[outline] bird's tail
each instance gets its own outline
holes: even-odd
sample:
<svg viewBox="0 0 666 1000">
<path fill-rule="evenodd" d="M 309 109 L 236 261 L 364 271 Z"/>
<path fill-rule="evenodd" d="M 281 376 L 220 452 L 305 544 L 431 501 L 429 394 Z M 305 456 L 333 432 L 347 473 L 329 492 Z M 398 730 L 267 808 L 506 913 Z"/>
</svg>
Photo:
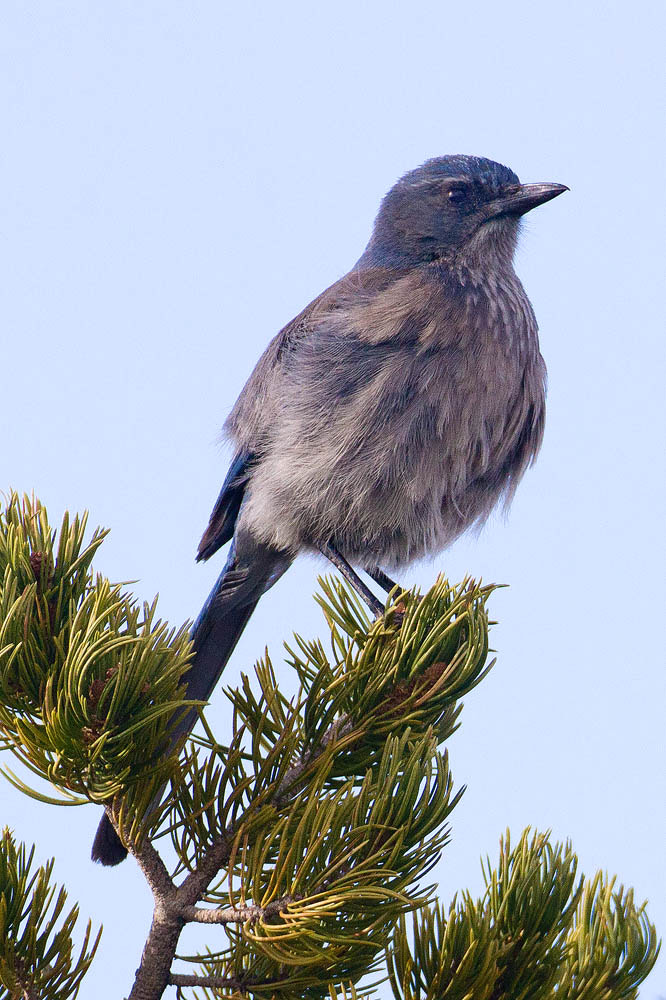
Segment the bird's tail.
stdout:
<svg viewBox="0 0 666 1000">
<path fill-rule="evenodd" d="M 202 609 L 191 631 L 195 654 L 192 664 L 185 678 L 187 700 L 208 701 L 244 629 L 261 596 L 274 584 L 290 565 L 293 558 L 286 553 L 255 542 L 245 537 L 237 544 L 233 544 L 226 564 Z M 107 866 L 118 865 L 127 855 L 127 851 L 105 813 L 98 826 L 91 853 L 93 860 Z M 173 741 L 177 742 L 194 728 L 198 718 L 198 710 L 194 708 L 184 714 L 173 732 Z"/>
</svg>

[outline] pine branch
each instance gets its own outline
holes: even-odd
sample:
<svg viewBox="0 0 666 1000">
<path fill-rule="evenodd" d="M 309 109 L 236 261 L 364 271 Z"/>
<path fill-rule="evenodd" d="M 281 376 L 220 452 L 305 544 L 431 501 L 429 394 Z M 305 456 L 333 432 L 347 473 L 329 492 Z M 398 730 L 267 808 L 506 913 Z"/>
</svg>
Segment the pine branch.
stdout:
<svg viewBox="0 0 666 1000">
<path fill-rule="evenodd" d="M 149 840 L 145 839 L 138 844 L 130 840 L 128 844 L 129 851 L 135 858 L 141 870 L 156 901 L 161 902 L 169 899 L 176 893 L 176 888 L 160 855 Z M 112 808 L 107 806 L 105 812 L 118 832 L 120 828 Z"/>
<path fill-rule="evenodd" d="M 93 960 L 100 938 L 99 932 L 93 941 L 91 923 L 87 924 L 82 945 L 77 958 L 73 943 L 73 934 L 78 918 L 78 908 L 74 907 L 65 914 L 66 891 L 52 884 L 53 860 L 33 870 L 34 847 L 28 852 L 23 844 L 17 845 L 9 830 L 5 829 L 0 840 L 0 986 L 9 991 L 4 995 L 31 1000 L 44 997 L 48 1000 L 63 1000 L 74 995 Z"/>
<path fill-rule="evenodd" d="M 404 917 L 399 920 L 386 958 L 395 1000 L 455 1000 L 469 996 L 477 1000 L 552 1000 L 636 1000 L 638 989 L 655 964 L 659 951 L 655 930 L 645 915 L 645 905 L 636 908 L 631 892 L 625 893 L 599 873 L 591 880 L 577 877 L 577 861 L 570 844 L 551 844 L 548 834 L 533 834 L 527 829 L 513 849 L 508 832 L 500 844 L 500 860 L 496 869 L 487 860 L 484 866 L 485 895 L 476 901 L 466 892 L 457 905 L 455 898 L 447 913 L 439 905 L 414 915 L 411 942 Z"/>
<path fill-rule="evenodd" d="M 285 910 L 290 903 L 296 901 L 297 897 L 285 896 L 264 907 L 252 904 L 247 905 L 211 908 L 203 908 L 195 906 L 183 906 L 181 913 L 186 921 L 208 924 L 250 923 L 261 919 L 265 920 L 277 916 Z"/>
<path fill-rule="evenodd" d="M 478 901 L 465 893 L 446 910 L 431 904 L 432 887 L 422 884 L 448 840 L 447 818 L 459 800 L 442 746 L 458 725 L 462 699 L 489 671 L 487 599 L 492 589 L 467 580 L 455 588 L 440 578 L 427 593 L 393 593 L 383 617 L 371 623 L 357 599 L 336 580 L 323 579 L 320 600 L 329 627 L 331 648 L 296 637 L 288 653 L 301 685 L 294 700 L 285 698 L 267 654 L 237 688 L 225 691 L 234 711 L 230 745 L 219 745 L 201 716 L 206 735 L 190 740 L 180 760 L 170 736 L 179 714 L 188 709 L 180 682 L 189 665 L 190 645 L 186 628 L 171 630 L 156 618 L 155 604 L 139 606 L 131 595 L 91 571 L 103 532 L 84 543 L 85 519 L 64 517 L 59 537 L 51 531 L 42 506 L 13 496 L 0 516 L 0 744 L 58 789 L 58 797 L 40 795 L 48 803 L 102 802 L 113 825 L 135 858 L 154 896 L 153 920 L 129 1000 L 158 1000 L 168 985 L 255 994 L 261 1000 L 333 1000 L 358 997 L 354 984 L 386 962 L 396 1000 L 550 1000 L 634 1000 L 660 949 L 654 929 L 630 892 L 599 874 L 589 882 L 577 878 L 573 849 L 526 832 L 515 847 L 503 840 L 498 867 L 485 866 L 486 892 Z M 63 918 L 64 894 L 50 886 L 50 865 L 29 876 L 30 861 L 6 834 L 0 855 L 0 982 L 18 999 L 62 1000 L 75 994 L 98 942 L 72 960 L 71 933 L 78 911 Z M 201 964 L 199 975 L 170 973 L 180 935 L 186 923 L 219 924 L 228 945 L 218 953 L 184 958 Z M 152 842 L 159 829 L 170 833 L 181 864 L 172 875 Z M 155 809 L 155 793 L 170 779 L 171 795 Z M 414 919 L 413 943 L 406 933 L 406 914 Z M 8 773 L 15 785 L 30 794 L 39 794 Z"/>
<path fill-rule="evenodd" d="M 170 971 L 184 922 L 177 912 L 177 907 L 166 902 L 156 904 L 148 937 L 143 951 L 140 965 L 136 972 L 135 981 L 129 995 L 128 1000 L 159 1000 L 170 981 Z"/>
<path fill-rule="evenodd" d="M 179 889 L 183 898 L 201 899 L 215 877 L 230 861 L 235 843 L 239 834 L 247 823 L 249 816 L 244 813 L 236 823 L 227 827 L 221 835 L 214 839 L 202 855 L 195 869 L 186 877 Z M 295 764 L 289 770 L 280 783 L 270 803 L 277 812 L 302 785 L 307 771 L 316 763 L 326 751 L 331 751 L 339 743 L 346 744 L 346 739 L 353 732 L 351 720 L 343 719 L 333 724 L 324 736 L 319 747 L 311 749 Z M 360 739 L 364 734 L 360 730 L 354 734 L 354 739 Z"/>
</svg>

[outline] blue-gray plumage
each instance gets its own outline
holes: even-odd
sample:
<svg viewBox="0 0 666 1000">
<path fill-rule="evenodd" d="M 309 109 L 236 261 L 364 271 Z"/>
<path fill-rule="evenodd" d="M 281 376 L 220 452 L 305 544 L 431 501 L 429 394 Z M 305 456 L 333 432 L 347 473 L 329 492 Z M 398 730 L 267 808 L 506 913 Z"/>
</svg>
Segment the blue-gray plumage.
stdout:
<svg viewBox="0 0 666 1000">
<path fill-rule="evenodd" d="M 498 502 L 509 502 L 523 473 L 538 452 L 544 427 L 545 367 L 539 351 L 536 319 L 512 263 L 522 214 L 567 190 L 560 184 L 521 185 L 513 170 L 485 158 L 447 156 L 431 160 L 399 180 L 382 201 L 368 247 L 349 273 L 325 291 L 273 339 L 255 368 L 224 426 L 236 453 L 200 544 L 198 559 L 206 559 L 232 539 L 228 561 L 192 631 L 196 655 L 187 679 L 187 697 L 207 701 L 258 599 L 279 578 L 300 551 L 325 551 L 344 568 L 345 561 L 369 571 L 379 583 L 391 585 L 383 570 L 398 569 L 423 556 L 441 551 L 470 526 L 481 525 Z M 125 853 L 110 825 L 102 821 L 92 856 L 109 865 L 121 860 Z M 186 731 L 196 719 L 192 713 L 181 728 Z"/>
</svg>

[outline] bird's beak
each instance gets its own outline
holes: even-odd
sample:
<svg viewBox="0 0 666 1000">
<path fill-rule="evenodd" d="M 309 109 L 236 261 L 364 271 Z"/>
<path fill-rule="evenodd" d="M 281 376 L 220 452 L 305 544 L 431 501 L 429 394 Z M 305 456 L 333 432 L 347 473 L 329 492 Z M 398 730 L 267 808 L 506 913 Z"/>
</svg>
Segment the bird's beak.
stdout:
<svg viewBox="0 0 666 1000">
<path fill-rule="evenodd" d="M 506 187 L 500 196 L 488 203 L 488 219 L 504 215 L 521 216 L 532 209 L 558 196 L 565 191 L 570 190 L 567 186 L 555 183 L 539 183 L 535 184 L 519 184 Z"/>
</svg>

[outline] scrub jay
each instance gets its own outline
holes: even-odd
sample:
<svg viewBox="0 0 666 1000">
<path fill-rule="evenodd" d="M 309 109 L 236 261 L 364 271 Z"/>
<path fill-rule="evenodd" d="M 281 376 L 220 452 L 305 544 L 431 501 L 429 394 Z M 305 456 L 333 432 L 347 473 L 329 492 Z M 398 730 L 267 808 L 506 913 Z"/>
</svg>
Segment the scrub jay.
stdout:
<svg viewBox="0 0 666 1000">
<path fill-rule="evenodd" d="M 270 342 L 241 393 L 224 427 L 236 452 L 200 544 L 197 558 L 205 561 L 231 540 L 227 562 L 192 631 L 195 655 L 186 679 L 188 698 L 207 702 L 259 598 L 280 578 L 300 551 L 321 551 L 341 569 L 378 615 L 383 607 L 349 564 L 363 569 L 385 590 L 394 586 L 387 572 L 445 548 L 466 529 L 483 523 L 498 502 L 509 503 L 524 472 L 539 450 L 544 427 L 545 373 L 533 310 L 512 265 L 522 214 L 568 190 L 561 184 L 522 184 L 511 169 L 482 157 L 452 155 L 432 159 L 400 179 L 383 198 L 367 248 L 349 272 L 315 299 Z M 116 865 L 127 853 L 105 816 L 94 841 L 93 859 Z M 198 715 L 193 709 L 181 723 L 177 736 L 192 729 Z"/>
</svg>

